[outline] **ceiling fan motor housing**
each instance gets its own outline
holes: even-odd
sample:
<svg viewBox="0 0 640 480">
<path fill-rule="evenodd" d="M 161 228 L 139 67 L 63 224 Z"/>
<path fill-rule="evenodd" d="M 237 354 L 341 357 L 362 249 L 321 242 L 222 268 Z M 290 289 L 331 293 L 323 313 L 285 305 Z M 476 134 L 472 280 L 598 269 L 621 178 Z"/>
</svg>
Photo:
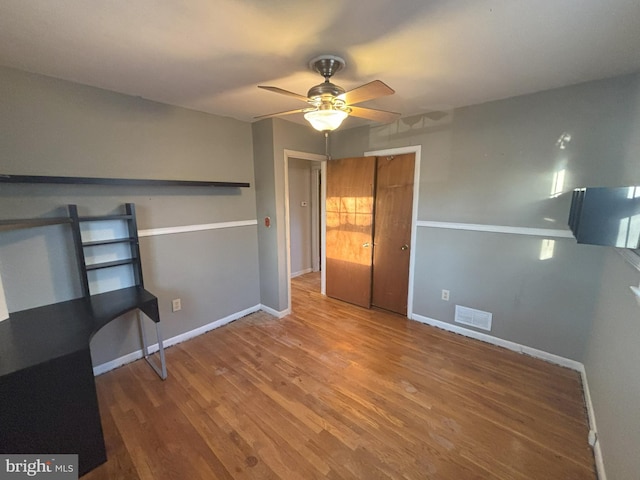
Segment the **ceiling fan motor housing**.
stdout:
<svg viewBox="0 0 640 480">
<path fill-rule="evenodd" d="M 327 80 L 327 81 L 312 87 L 308 92 L 307 97 L 312 100 L 320 100 L 324 98 L 335 97 L 345 93 L 345 90 L 341 87 L 332 83 Z"/>
<path fill-rule="evenodd" d="M 307 96 L 311 104 L 317 107 L 321 105 L 333 104 L 336 97 L 345 93 L 343 88 L 330 82 L 330 78 L 336 73 L 344 68 L 345 62 L 342 58 L 334 55 L 322 55 L 312 59 L 309 63 L 309 67 L 320 74 L 325 78 L 325 82 L 314 86 L 308 91 Z"/>
</svg>

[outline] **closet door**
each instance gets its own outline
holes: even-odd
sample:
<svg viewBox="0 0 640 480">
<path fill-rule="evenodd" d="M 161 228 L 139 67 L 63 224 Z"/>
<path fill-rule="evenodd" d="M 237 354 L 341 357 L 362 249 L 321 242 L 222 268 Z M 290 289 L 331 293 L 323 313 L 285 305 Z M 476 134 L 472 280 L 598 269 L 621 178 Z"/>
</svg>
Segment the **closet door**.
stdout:
<svg viewBox="0 0 640 480">
<path fill-rule="evenodd" d="M 378 157 L 377 170 L 377 182 L 375 206 L 375 228 L 374 245 L 372 303 L 374 306 L 406 315 L 407 307 L 410 258 L 415 154 L 411 153 L 396 156 Z"/>
<path fill-rule="evenodd" d="M 326 294 L 331 297 L 368 308 L 371 304 L 371 287 L 372 271 L 374 190 L 376 167 L 376 157 L 362 157 L 327 161 L 326 204 Z"/>
</svg>

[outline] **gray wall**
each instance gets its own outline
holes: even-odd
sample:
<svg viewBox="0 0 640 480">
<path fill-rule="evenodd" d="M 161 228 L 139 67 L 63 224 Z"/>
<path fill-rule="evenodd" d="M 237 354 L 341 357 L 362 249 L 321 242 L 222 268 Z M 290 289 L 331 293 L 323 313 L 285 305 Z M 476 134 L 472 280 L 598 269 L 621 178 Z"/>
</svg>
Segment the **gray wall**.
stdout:
<svg viewBox="0 0 640 480">
<path fill-rule="evenodd" d="M 316 205 L 311 196 L 312 163 L 306 160 L 291 158 L 288 164 L 290 228 L 290 248 L 291 270 L 292 276 L 312 269 L 311 211 Z M 306 206 L 302 206 L 302 202 L 306 202 Z"/>
<path fill-rule="evenodd" d="M 342 131 L 335 135 L 332 154 L 335 158 L 360 155 L 365 151 L 413 145 L 422 146 L 418 220 L 565 230 L 571 191 L 574 187 L 589 185 L 623 185 L 639 181 L 630 174 L 635 164 L 634 155 L 627 147 L 634 142 L 629 127 L 636 113 L 638 76 L 626 76 L 448 111 L 434 112 L 415 118 L 403 119 L 391 125 Z M 577 246 L 572 239 L 555 238 L 554 258 L 539 260 L 543 237 L 448 230 L 419 227 L 416 249 L 414 313 L 452 324 L 455 303 L 494 312 L 492 335 L 579 361 L 583 360 L 585 346 L 590 330 L 604 249 L 588 246 Z M 566 170 L 564 194 L 550 198 L 554 172 Z M 565 132 L 572 136 L 563 150 L 557 141 Z M 440 301 L 441 289 L 451 290 L 451 302 Z"/>
<path fill-rule="evenodd" d="M 598 432 L 608 478 L 615 479 L 637 479 L 640 471 L 640 408 L 638 404 L 640 397 L 640 376 L 638 372 L 640 364 L 640 310 L 628 286 L 637 286 L 640 280 L 640 273 L 612 250 L 608 249 L 595 311 L 595 318 L 584 361 L 592 400 L 596 414 Z"/>
<path fill-rule="evenodd" d="M 256 204 L 258 223 L 259 266 L 260 292 L 260 300 L 261 304 L 279 311 L 278 261 L 277 225 L 276 220 L 276 195 L 273 148 L 273 122 L 268 119 L 252 124 L 256 191 Z M 271 227 L 266 227 L 264 221 L 267 216 L 271 222 Z"/>
<path fill-rule="evenodd" d="M 322 134 L 314 130 L 310 126 L 297 124 L 277 118 L 270 118 L 253 124 L 256 182 L 257 207 L 259 220 L 258 236 L 260 247 L 260 275 L 261 303 L 278 312 L 286 311 L 289 307 L 288 297 L 289 279 L 287 273 L 287 263 L 285 231 L 286 220 L 285 203 L 285 186 L 284 151 L 288 150 L 305 153 L 320 154 L 324 151 L 324 138 Z M 260 222 L 267 213 L 271 218 L 271 228 L 267 228 Z"/>
<path fill-rule="evenodd" d="M 0 219 L 64 215 L 67 203 L 77 203 L 82 214 L 95 215 L 113 212 L 126 202 L 134 202 L 137 208 L 139 229 L 180 226 L 256 219 L 251 125 L 246 123 L 187 110 L 77 84 L 3 68 L 0 75 L 0 173 L 16 174 L 236 181 L 251 182 L 251 189 L 149 187 L 141 188 L 101 186 L 12 185 L 0 184 Z M 146 287 L 159 297 L 163 328 L 166 339 L 259 304 L 258 248 L 256 226 L 141 238 L 141 250 Z M 0 264 L 9 310 L 14 311 L 80 296 L 69 232 L 65 227 L 48 227 L 0 233 Z M 129 315 L 107 326 L 95 336 L 91 346 L 95 365 L 139 349 L 139 335 Z M 182 298 L 183 310 L 172 314 L 170 307 L 172 298 Z"/>
<path fill-rule="evenodd" d="M 336 158 L 360 155 L 366 151 L 421 144 L 422 156 L 418 219 L 422 220 L 557 229 L 565 229 L 570 200 L 568 193 L 550 199 L 551 184 L 555 171 L 566 169 L 565 193 L 579 186 L 617 186 L 640 185 L 640 75 L 629 75 L 455 110 L 434 112 L 386 126 L 348 130 L 334 134 L 332 156 Z M 640 393 L 637 346 L 640 341 L 640 312 L 628 287 L 639 283 L 640 275 L 609 248 L 576 244 L 572 239 L 556 238 L 553 259 L 539 260 L 542 237 L 418 227 L 414 300 L 414 313 L 451 323 L 455 303 L 494 312 L 492 335 L 583 362 L 587 371 L 608 478 L 636 478 L 640 468 L 638 451 L 640 426 L 637 404 Z M 451 302 L 440 301 L 440 289 L 451 289 Z M 564 132 L 572 136 L 563 150 L 557 142 Z"/>
</svg>

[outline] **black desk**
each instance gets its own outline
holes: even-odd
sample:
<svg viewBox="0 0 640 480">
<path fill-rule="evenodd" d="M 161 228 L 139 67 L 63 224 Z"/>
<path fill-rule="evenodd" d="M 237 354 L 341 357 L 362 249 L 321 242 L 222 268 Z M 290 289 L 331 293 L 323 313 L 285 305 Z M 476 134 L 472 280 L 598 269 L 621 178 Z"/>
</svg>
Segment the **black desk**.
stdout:
<svg viewBox="0 0 640 480">
<path fill-rule="evenodd" d="M 0 322 L 0 454 L 23 454 L 70 453 L 79 455 L 79 474 L 82 475 L 106 461 L 106 456 L 89 346 L 92 335 L 109 322 L 129 311 L 139 308 L 156 323 L 160 321 L 157 298 L 142 287 L 137 286 L 13 313 L 7 320 Z"/>
</svg>

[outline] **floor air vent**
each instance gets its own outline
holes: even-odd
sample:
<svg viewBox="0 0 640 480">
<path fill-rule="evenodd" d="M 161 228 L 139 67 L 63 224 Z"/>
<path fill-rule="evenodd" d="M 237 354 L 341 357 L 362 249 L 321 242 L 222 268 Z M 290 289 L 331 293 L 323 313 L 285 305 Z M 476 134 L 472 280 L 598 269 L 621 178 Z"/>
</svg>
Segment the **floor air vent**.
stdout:
<svg viewBox="0 0 640 480">
<path fill-rule="evenodd" d="M 457 305 L 456 304 L 454 321 L 463 324 L 489 331 L 491 330 L 492 317 L 492 313 Z"/>
</svg>

